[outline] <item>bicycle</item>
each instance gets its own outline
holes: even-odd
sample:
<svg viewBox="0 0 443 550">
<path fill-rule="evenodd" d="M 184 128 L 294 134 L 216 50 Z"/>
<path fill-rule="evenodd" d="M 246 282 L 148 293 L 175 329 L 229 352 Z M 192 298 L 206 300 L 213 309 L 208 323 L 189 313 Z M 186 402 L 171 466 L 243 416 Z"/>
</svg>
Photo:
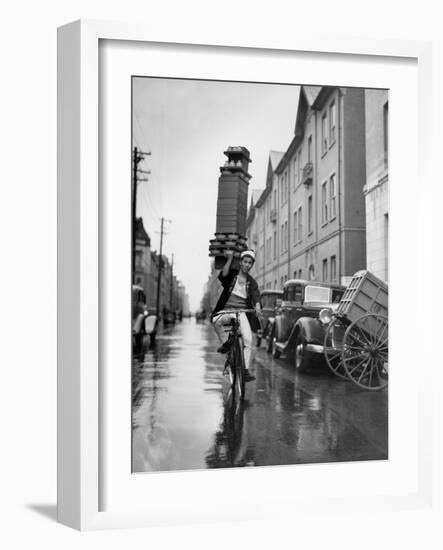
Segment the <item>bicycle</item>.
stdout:
<svg viewBox="0 0 443 550">
<path fill-rule="evenodd" d="M 242 313 L 256 313 L 255 309 L 221 310 L 214 317 L 234 314 L 235 318 L 230 318 L 228 322 L 222 323 L 222 326 L 230 327 L 228 341 L 231 340 L 231 346 L 227 354 L 226 364 L 225 368 L 228 368 L 230 385 L 234 392 L 237 387 L 241 400 L 244 400 L 245 390 L 245 370 L 246 370 L 243 350 L 244 346 L 242 336 L 240 330 L 240 324 L 239 315 Z"/>
</svg>

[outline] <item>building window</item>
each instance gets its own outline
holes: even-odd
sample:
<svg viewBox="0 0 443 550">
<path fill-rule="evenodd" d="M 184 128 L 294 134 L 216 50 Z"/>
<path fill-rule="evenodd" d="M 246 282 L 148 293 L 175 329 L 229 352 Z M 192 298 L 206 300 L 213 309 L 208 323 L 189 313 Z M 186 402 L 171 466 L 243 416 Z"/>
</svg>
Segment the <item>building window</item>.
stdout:
<svg viewBox="0 0 443 550">
<path fill-rule="evenodd" d="M 385 213 L 384 218 L 384 265 L 385 277 L 385 281 L 388 282 L 389 278 L 389 215 Z"/>
<path fill-rule="evenodd" d="M 274 288 L 277 288 L 277 280 L 274 280 Z"/>
<path fill-rule="evenodd" d="M 274 260 L 277 256 L 277 233 L 278 232 L 274 231 Z"/>
<path fill-rule="evenodd" d="M 327 223 L 328 219 L 328 212 L 327 191 L 327 182 L 323 182 L 322 187 L 322 224 L 323 224 Z"/>
<path fill-rule="evenodd" d="M 287 251 L 288 249 L 288 245 L 287 247 L 288 241 L 288 221 L 285 221 L 284 226 L 284 250 Z"/>
<path fill-rule="evenodd" d="M 312 162 L 312 136 L 309 136 L 308 141 L 308 153 L 307 151 L 308 159 L 308 163 Z"/>
<path fill-rule="evenodd" d="M 294 157 L 293 166 L 293 191 L 295 191 L 297 187 L 299 179 L 299 175 L 297 167 L 297 156 Z"/>
<path fill-rule="evenodd" d="M 284 251 L 284 224 L 281 224 L 281 245 L 280 247 L 281 255 Z"/>
<path fill-rule="evenodd" d="M 281 276 L 281 288 L 283 288 L 284 280 L 283 276 Z"/>
<path fill-rule="evenodd" d="M 312 196 L 311 194 L 308 198 L 308 234 L 312 233 L 312 227 L 313 209 L 313 203 Z"/>
<path fill-rule="evenodd" d="M 300 206 L 298 210 L 298 238 L 300 242 L 303 238 L 302 225 L 302 207 Z"/>
<path fill-rule="evenodd" d="M 302 279 L 302 269 L 300 269 L 298 273 L 298 278 L 301 279 Z"/>
<path fill-rule="evenodd" d="M 326 259 L 324 259 L 322 263 L 322 279 L 323 281 L 327 281 L 328 279 L 328 260 Z"/>
<path fill-rule="evenodd" d="M 330 218 L 332 219 L 336 217 L 336 178 L 334 173 L 330 178 L 329 194 L 330 196 Z"/>
<path fill-rule="evenodd" d="M 288 277 L 286 274 L 284 277 L 284 282 L 287 282 L 288 278 Z"/>
<path fill-rule="evenodd" d="M 329 140 L 331 146 L 335 141 L 336 139 L 336 110 L 335 101 L 330 104 L 329 111 Z"/>
<path fill-rule="evenodd" d="M 297 244 L 298 240 L 298 216 L 297 211 L 294 211 L 293 216 L 293 241 L 294 245 Z"/>
<path fill-rule="evenodd" d="M 293 275 L 293 279 L 296 279 L 297 277 L 297 270 L 294 270 Z"/>
<path fill-rule="evenodd" d="M 326 154 L 328 145 L 327 132 L 327 115 L 325 112 L 322 117 L 321 126 L 322 154 Z"/>
<path fill-rule="evenodd" d="M 330 263 L 330 269 L 331 273 L 330 277 L 332 282 L 335 282 L 336 280 L 336 256 L 334 255 L 335 256 L 331 256 Z"/>
<path fill-rule="evenodd" d="M 314 265 L 310 264 L 308 272 L 309 280 L 315 280 L 315 270 Z"/>
<path fill-rule="evenodd" d="M 388 166 L 388 140 L 389 136 L 388 133 L 389 129 L 388 116 L 389 113 L 388 108 L 388 102 L 386 102 L 383 107 L 383 130 L 384 136 L 383 134 L 384 144 L 384 164 L 386 169 Z"/>
<path fill-rule="evenodd" d="M 284 194 L 283 198 L 285 204 L 286 203 L 288 199 L 288 171 L 286 170 L 284 174 L 283 181 L 284 182 L 283 189 Z"/>
</svg>

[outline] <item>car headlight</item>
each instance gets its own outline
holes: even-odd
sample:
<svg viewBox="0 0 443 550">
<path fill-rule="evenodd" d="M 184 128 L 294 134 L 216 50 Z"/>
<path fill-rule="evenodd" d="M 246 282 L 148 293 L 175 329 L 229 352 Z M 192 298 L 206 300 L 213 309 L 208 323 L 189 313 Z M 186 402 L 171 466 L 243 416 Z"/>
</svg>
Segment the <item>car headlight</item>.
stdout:
<svg viewBox="0 0 443 550">
<path fill-rule="evenodd" d="M 322 309 L 319 314 L 319 319 L 321 323 L 326 325 L 330 323 L 332 320 L 332 313 L 331 309 L 327 308 L 323 309 Z"/>
</svg>

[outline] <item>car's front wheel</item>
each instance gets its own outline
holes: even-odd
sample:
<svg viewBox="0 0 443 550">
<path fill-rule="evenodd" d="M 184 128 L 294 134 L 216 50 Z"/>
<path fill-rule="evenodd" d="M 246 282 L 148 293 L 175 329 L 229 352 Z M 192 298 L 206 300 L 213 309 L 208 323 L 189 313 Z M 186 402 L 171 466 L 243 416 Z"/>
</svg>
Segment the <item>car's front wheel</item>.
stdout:
<svg viewBox="0 0 443 550">
<path fill-rule="evenodd" d="M 266 350 L 268 354 L 272 353 L 272 347 L 273 331 L 269 329 L 265 332 L 264 336 L 266 343 Z"/>
<path fill-rule="evenodd" d="M 302 334 L 298 334 L 296 339 L 294 356 L 295 360 L 295 367 L 297 371 L 301 372 L 307 369 L 308 364 L 308 360 L 306 348 L 306 340 Z"/>
<path fill-rule="evenodd" d="M 141 352 L 143 344 L 143 334 L 140 332 L 134 335 L 134 354 L 138 354 L 137 355 Z"/>
<path fill-rule="evenodd" d="M 276 359 L 279 359 L 281 355 L 281 352 L 277 346 L 278 338 L 278 334 L 277 330 L 275 330 L 272 337 L 271 341 L 272 349 L 271 347 L 272 353 L 272 357 Z"/>
</svg>

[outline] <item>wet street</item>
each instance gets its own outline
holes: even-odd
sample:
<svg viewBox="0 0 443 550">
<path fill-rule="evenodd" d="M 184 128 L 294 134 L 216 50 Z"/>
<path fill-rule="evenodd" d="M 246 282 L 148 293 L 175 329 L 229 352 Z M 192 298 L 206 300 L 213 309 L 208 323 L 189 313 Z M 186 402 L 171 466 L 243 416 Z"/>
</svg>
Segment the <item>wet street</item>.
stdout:
<svg viewBox="0 0 443 550">
<path fill-rule="evenodd" d="M 155 349 L 144 348 L 143 353 L 133 359 L 133 406 L 132 410 L 133 434 L 133 472 L 184 470 L 242 466 L 282 465 L 286 464 L 388 459 L 388 391 L 366 391 L 329 373 L 326 366 L 315 373 L 296 373 L 290 361 L 272 359 L 263 347 L 256 350 L 251 372 L 257 378 L 246 385 L 246 399 L 243 404 L 230 392 L 227 378 L 222 375 L 225 357 L 217 353 L 218 342 L 213 327 L 207 322 L 198 323 L 191 317 L 158 335 Z"/>
</svg>

